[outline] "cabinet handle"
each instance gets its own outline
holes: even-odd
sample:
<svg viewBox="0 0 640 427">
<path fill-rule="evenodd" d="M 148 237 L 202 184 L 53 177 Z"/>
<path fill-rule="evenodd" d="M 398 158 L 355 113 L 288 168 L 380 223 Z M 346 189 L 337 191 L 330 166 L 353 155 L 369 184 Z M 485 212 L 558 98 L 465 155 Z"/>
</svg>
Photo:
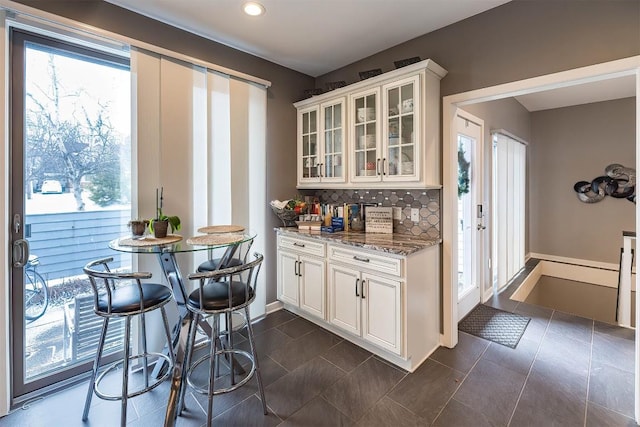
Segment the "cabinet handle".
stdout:
<svg viewBox="0 0 640 427">
<path fill-rule="evenodd" d="M 358 294 L 358 286 L 360 279 L 357 278 L 355 282 L 355 293 L 356 297 L 357 297 L 361 296 Z"/>
<path fill-rule="evenodd" d="M 364 284 L 365 280 L 363 279 L 361 282 L 361 298 L 364 299 L 365 299 L 364 288 Z"/>
<path fill-rule="evenodd" d="M 298 272 L 298 265 L 299 261 L 295 261 L 294 264 L 294 273 L 297 277 L 299 275 Z"/>
<path fill-rule="evenodd" d="M 382 175 L 386 175 L 385 170 L 385 166 L 386 158 L 383 158 L 382 161 Z"/>
<path fill-rule="evenodd" d="M 357 256 L 353 256 L 353 259 L 357 261 L 366 262 L 370 262 L 370 259 L 368 258 L 364 258 Z"/>
<path fill-rule="evenodd" d="M 316 167 L 317 169 L 317 173 L 320 178 L 321 174 L 321 163 L 318 163 Z"/>
<path fill-rule="evenodd" d="M 304 248 L 305 246 L 305 244 L 297 243 L 299 242 L 294 242 L 293 245 L 299 247 Z"/>
<path fill-rule="evenodd" d="M 298 261 L 298 276 L 301 277 L 302 277 L 301 269 L 302 263 L 302 261 Z"/>
<path fill-rule="evenodd" d="M 324 167 L 324 163 L 320 163 L 320 177 L 324 177 L 323 172 Z"/>
<path fill-rule="evenodd" d="M 376 162 L 376 175 L 380 175 L 381 174 L 379 168 L 380 164 L 380 160 L 382 159 L 378 158 Z"/>
</svg>

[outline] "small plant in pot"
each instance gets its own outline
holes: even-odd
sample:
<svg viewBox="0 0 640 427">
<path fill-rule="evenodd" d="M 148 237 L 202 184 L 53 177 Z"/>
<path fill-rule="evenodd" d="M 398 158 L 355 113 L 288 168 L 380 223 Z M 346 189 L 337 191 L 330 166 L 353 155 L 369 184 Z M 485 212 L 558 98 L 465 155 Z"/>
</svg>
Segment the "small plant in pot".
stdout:
<svg viewBox="0 0 640 427">
<path fill-rule="evenodd" d="M 131 230 L 133 236 L 143 236 L 145 231 L 145 230 L 149 224 L 148 220 L 137 219 L 133 219 L 128 222 L 128 226 Z"/>
<path fill-rule="evenodd" d="M 167 236 L 167 232 L 170 226 L 172 233 L 181 229 L 181 222 L 179 216 L 168 216 L 164 214 L 162 210 L 163 198 L 163 189 L 161 189 L 158 196 L 158 191 L 156 188 L 156 218 L 150 219 L 148 225 L 150 232 L 152 232 L 156 238 L 163 238 Z"/>
</svg>

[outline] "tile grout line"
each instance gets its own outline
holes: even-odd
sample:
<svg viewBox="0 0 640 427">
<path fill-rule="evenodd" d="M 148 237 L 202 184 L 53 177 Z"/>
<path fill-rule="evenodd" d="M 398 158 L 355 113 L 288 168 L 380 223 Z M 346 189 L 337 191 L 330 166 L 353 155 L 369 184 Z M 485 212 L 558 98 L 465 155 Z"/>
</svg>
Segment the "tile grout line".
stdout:
<svg viewBox="0 0 640 427">
<path fill-rule="evenodd" d="M 447 406 L 454 397 L 457 392 L 464 383 L 473 370 L 482 358 L 487 351 L 491 344 L 491 341 L 481 338 L 489 343 L 465 375 L 441 409 L 436 416 L 430 423 L 432 425 L 435 423 L 442 413 Z M 448 367 L 454 371 L 457 369 L 448 366 L 442 363 L 441 364 Z"/>
<path fill-rule="evenodd" d="M 589 397 L 590 383 L 591 373 L 593 354 L 593 347 L 595 328 L 595 320 L 592 319 L 591 332 L 590 353 L 589 362 L 589 366 L 587 374 L 587 384 L 585 400 L 584 419 L 584 427 L 588 426 L 587 425 L 587 420 L 589 404 Z"/>
<path fill-rule="evenodd" d="M 511 425 L 514 416 L 522 396 L 525 388 L 529 379 L 531 372 L 539 354 L 543 342 L 551 323 L 554 314 L 557 310 L 552 310 L 552 312 L 546 327 L 539 344 L 532 362 L 530 366 L 519 394 L 518 396 L 510 417 L 507 423 L 507 427 Z"/>
</svg>

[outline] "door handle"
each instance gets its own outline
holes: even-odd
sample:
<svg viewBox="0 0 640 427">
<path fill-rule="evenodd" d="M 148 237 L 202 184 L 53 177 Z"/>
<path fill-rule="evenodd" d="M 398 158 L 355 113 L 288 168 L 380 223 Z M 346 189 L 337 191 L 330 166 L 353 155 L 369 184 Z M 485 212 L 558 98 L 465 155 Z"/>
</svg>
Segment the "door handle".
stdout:
<svg viewBox="0 0 640 427">
<path fill-rule="evenodd" d="M 361 296 L 358 294 L 358 288 L 359 280 L 361 280 L 357 278 L 355 282 L 355 293 L 356 297 L 357 297 Z"/>
<path fill-rule="evenodd" d="M 29 255 L 29 244 L 27 240 L 23 239 L 18 239 L 13 242 L 12 257 L 13 267 L 17 268 L 21 268 L 25 266 L 28 261 Z"/>
</svg>

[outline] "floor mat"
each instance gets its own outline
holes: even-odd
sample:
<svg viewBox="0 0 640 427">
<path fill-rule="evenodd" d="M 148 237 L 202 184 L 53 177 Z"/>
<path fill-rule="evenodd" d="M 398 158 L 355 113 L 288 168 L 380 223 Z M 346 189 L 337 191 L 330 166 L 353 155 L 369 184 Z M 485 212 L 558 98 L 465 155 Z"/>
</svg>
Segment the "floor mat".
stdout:
<svg viewBox="0 0 640 427">
<path fill-rule="evenodd" d="M 530 320 L 530 318 L 517 314 L 508 312 L 485 305 L 480 304 L 469 313 L 458 325 L 459 330 L 494 342 L 512 348 L 516 347 L 526 328 Z"/>
</svg>

